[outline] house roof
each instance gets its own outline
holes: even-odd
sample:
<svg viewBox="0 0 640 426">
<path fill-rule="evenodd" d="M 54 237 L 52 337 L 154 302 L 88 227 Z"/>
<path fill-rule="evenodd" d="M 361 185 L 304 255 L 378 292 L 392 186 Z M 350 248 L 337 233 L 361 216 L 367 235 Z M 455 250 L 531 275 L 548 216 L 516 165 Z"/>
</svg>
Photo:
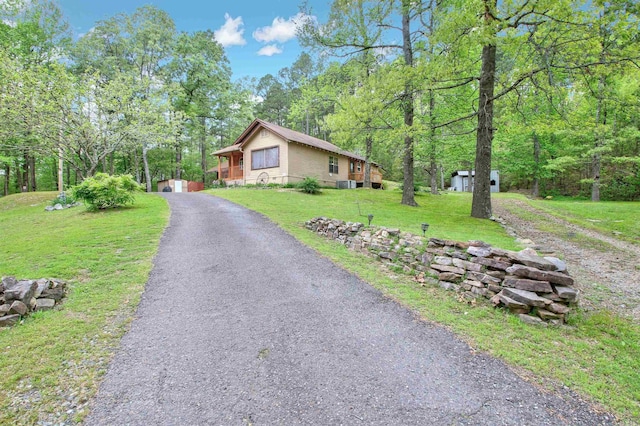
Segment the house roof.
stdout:
<svg viewBox="0 0 640 426">
<path fill-rule="evenodd" d="M 249 137 L 255 133 L 259 127 L 264 128 L 279 136 L 286 141 L 306 145 L 311 147 L 338 154 L 361 161 L 365 161 L 364 157 L 342 149 L 331 143 L 275 124 L 259 119 L 255 119 L 245 130 L 232 145 L 224 148 L 215 152 L 214 155 L 219 155 L 240 150 L 244 144 L 248 141 Z"/>
<path fill-rule="evenodd" d="M 464 170 L 460 171 L 456 171 L 451 174 L 451 177 L 459 176 L 464 177 L 468 177 L 469 173 L 469 171 L 467 170 Z M 491 172 L 492 174 L 495 173 L 499 173 L 499 171 L 497 170 L 493 170 L 492 168 Z M 475 176 L 475 170 L 473 170 L 472 173 L 472 177 Z"/>
</svg>

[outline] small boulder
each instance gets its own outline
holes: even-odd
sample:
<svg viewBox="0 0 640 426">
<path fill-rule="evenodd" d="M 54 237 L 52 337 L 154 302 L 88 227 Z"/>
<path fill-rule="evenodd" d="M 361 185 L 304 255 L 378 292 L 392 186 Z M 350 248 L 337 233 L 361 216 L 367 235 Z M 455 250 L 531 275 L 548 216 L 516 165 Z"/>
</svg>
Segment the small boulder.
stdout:
<svg viewBox="0 0 640 426">
<path fill-rule="evenodd" d="M 18 300 L 15 300 L 11 305 L 10 309 L 9 314 L 17 314 L 22 316 L 26 314 L 29 310 L 26 304 Z"/>
<path fill-rule="evenodd" d="M 13 315 L 8 315 L 1 317 L 0 318 L 0 328 L 3 327 L 7 327 L 17 324 L 21 317 L 19 314 L 11 314 Z"/>
<path fill-rule="evenodd" d="M 516 277 L 506 277 L 503 282 L 503 286 L 523 290 L 539 293 L 552 293 L 553 289 L 548 281 L 540 281 L 527 279 L 523 279 Z"/>
<path fill-rule="evenodd" d="M 554 264 L 556 268 L 555 270 L 558 272 L 567 272 L 567 266 L 565 262 L 556 257 L 554 257 L 548 256 L 543 258 Z"/>
<path fill-rule="evenodd" d="M 505 288 L 501 291 L 503 295 L 512 299 L 516 301 L 530 306 L 543 307 L 552 302 L 539 296 L 533 292 L 511 288 Z"/>
<path fill-rule="evenodd" d="M 467 249 L 467 253 L 474 257 L 485 258 L 491 255 L 491 248 L 489 247 L 477 246 L 471 246 Z"/>
<path fill-rule="evenodd" d="M 55 305 L 55 300 L 46 298 L 39 298 L 41 299 L 37 299 L 37 302 L 36 311 L 44 311 L 53 309 Z"/>
<path fill-rule="evenodd" d="M 8 314 L 11 307 L 11 305 L 6 303 L 1 305 L 0 306 L 0 316 L 3 316 Z"/>
<path fill-rule="evenodd" d="M 23 280 L 17 282 L 9 287 L 6 288 L 5 293 L 5 300 L 8 302 L 16 300 L 20 300 L 24 303 L 28 303 L 28 302 L 34 295 L 37 288 L 37 283 L 32 280 Z"/>
<path fill-rule="evenodd" d="M 561 299 L 565 300 L 570 303 L 572 303 L 576 301 L 578 297 L 578 291 L 575 289 L 571 287 L 559 286 L 555 286 L 555 291 Z"/>
<path fill-rule="evenodd" d="M 536 317 L 529 315 L 523 314 L 519 314 L 519 319 L 526 324 L 543 326 L 548 326 L 548 324 L 538 317 Z"/>
<path fill-rule="evenodd" d="M 61 300 L 64 296 L 64 288 L 62 287 L 57 287 L 55 288 L 51 288 L 45 289 L 42 293 L 40 297 L 53 299 L 57 301 Z"/>
</svg>

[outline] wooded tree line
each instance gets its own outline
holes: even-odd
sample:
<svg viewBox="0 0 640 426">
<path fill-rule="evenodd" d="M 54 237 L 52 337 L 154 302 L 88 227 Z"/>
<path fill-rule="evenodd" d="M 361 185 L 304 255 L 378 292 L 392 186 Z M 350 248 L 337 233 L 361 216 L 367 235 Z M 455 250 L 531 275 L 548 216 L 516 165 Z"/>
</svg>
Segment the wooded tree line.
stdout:
<svg viewBox="0 0 640 426">
<path fill-rule="evenodd" d="M 41 1 L 0 3 L 2 18 L 0 25 L 0 74 L 1 88 L 0 157 L 5 183 L 4 193 L 42 189 L 57 189 L 58 161 L 62 160 L 66 185 L 71 185 L 98 172 L 131 174 L 150 191 L 155 180 L 173 178 L 206 181 L 206 171 L 214 165 L 210 154 L 213 149 L 230 143 L 254 117 L 251 92 L 243 83 L 231 81 L 231 70 L 223 48 L 214 40 L 213 31 L 177 32 L 171 16 L 152 6 L 143 6 L 130 15 L 121 14 L 97 23 L 89 33 L 73 41 L 63 17 L 55 2 Z"/>
<path fill-rule="evenodd" d="M 0 161 L 17 188 L 36 189 L 36 171 L 54 176 L 56 158 L 63 156 L 69 182 L 100 171 L 130 173 L 148 184 L 164 176 L 205 181 L 212 148 L 230 144 L 254 116 L 328 140 L 383 165 L 386 177 L 403 181 L 403 204 L 415 205 L 414 188 L 425 182 L 435 194 L 446 185 L 452 170 L 475 170 L 472 216 L 490 218 L 490 170 L 500 170 L 503 189 L 528 189 L 535 195 L 583 195 L 595 200 L 631 200 L 640 198 L 640 133 L 639 6 L 637 0 L 396 0 L 392 1 L 334 0 L 326 22 L 308 20 L 299 31 L 300 41 L 309 48 L 291 66 L 253 82 L 232 82 L 228 60 L 210 32 L 178 33 L 169 15 L 151 6 L 105 20 L 74 43 L 68 36 L 60 13 L 51 2 L 32 2 L 32 8 L 12 8 L 4 2 L 0 46 L 0 77 L 2 81 Z M 300 8 L 310 16 L 314 11 L 304 4 Z"/>
</svg>

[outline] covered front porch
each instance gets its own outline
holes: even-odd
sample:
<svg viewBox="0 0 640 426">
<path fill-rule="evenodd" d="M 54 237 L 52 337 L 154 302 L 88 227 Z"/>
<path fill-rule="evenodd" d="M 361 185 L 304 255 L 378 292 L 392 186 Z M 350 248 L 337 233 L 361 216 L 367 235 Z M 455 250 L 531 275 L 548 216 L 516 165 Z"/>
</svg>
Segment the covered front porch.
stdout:
<svg viewBox="0 0 640 426">
<path fill-rule="evenodd" d="M 228 184 L 243 184 L 244 180 L 244 165 L 243 152 L 241 152 L 240 148 L 236 146 L 233 146 L 226 149 L 215 152 L 219 159 L 218 168 L 218 178 Z"/>
</svg>

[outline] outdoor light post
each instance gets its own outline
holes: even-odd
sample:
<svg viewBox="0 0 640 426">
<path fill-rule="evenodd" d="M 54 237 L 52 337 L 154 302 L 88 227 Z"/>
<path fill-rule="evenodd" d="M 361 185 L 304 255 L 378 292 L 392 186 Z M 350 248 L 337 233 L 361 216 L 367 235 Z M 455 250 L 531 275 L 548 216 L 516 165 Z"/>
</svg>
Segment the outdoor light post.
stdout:
<svg viewBox="0 0 640 426">
<path fill-rule="evenodd" d="M 372 214 L 368 214 L 368 225 L 371 226 L 371 223 L 373 219 L 374 215 Z"/>
<path fill-rule="evenodd" d="M 428 223 L 427 223 L 423 223 L 422 222 L 421 227 L 423 234 L 423 238 L 426 234 L 427 229 L 428 231 L 429 225 Z"/>
</svg>

